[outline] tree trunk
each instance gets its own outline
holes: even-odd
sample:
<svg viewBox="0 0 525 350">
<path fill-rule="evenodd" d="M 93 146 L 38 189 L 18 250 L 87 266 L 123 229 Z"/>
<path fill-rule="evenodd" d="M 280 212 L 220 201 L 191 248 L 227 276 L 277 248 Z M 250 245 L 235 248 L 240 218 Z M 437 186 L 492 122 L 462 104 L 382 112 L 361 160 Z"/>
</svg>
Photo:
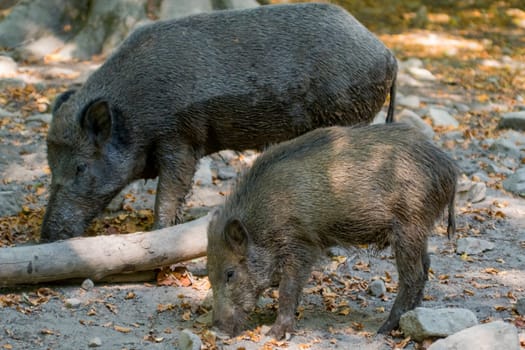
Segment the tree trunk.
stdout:
<svg viewBox="0 0 525 350">
<path fill-rule="evenodd" d="M 210 214 L 199 219 L 182 224 L 159 230 L 143 233 L 76 238 L 45 244 L 5 248 L 0 250 L 0 286 L 10 286 L 18 284 L 31 284 L 43 282 L 58 281 L 68 279 L 87 278 L 98 281 L 113 275 L 132 272 L 146 271 L 206 255 L 207 239 L 207 226 L 210 218 Z"/>
</svg>

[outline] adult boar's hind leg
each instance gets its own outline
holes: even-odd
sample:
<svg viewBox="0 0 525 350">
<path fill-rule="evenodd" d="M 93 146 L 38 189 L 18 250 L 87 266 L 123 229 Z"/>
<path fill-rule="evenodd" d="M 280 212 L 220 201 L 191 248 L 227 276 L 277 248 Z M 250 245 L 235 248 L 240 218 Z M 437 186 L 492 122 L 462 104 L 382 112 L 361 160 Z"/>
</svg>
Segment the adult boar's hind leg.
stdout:
<svg viewBox="0 0 525 350">
<path fill-rule="evenodd" d="M 398 293 L 388 319 L 377 332 L 387 334 L 398 326 L 401 315 L 408 311 L 413 309 L 421 303 L 425 285 L 428 275 L 428 270 L 430 262 L 427 252 L 427 241 L 425 232 L 413 225 L 402 225 L 397 222 L 393 225 L 393 232 L 391 245 L 395 256 L 399 279 L 399 284 Z"/>
<path fill-rule="evenodd" d="M 182 222 L 182 207 L 184 203 L 186 195 L 190 191 L 193 177 L 198 159 L 198 156 L 195 151 L 191 146 L 184 144 L 177 144 L 165 144 L 158 148 L 159 176 L 155 205 L 155 215 L 154 228 L 158 229 L 174 225 Z"/>
</svg>

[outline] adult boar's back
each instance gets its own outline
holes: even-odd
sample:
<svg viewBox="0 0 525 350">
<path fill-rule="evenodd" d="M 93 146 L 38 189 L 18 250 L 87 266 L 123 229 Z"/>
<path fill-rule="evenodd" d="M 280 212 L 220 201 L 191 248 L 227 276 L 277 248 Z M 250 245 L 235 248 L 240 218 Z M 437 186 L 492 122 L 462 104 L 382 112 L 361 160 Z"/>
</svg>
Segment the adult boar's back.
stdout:
<svg viewBox="0 0 525 350">
<path fill-rule="evenodd" d="M 49 241 L 81 235 L 95 216 L 132 180 L 159 177 L 155 206 L 155 228 L 161 228 L 178 222 L 179 210 L 190 187 L 196 164 L 202 156 L 224 149 L 260 149 L 266 145 L 289 139 L 321 126 L 369 123 L 381 108 L 389 92 L 391 96 L 387 121 L 392 120 L 397 64 L 393 54 L 370 32 L 342 8 L 326 4 L 270 5 L 246 10 L 223 11 L 156 23 L 142 27 L 133 32 L 79 90 L 65 92 L 56 99 L 47 141 L 49 165 L 52 173 L 50 197 L 42 227 L 41 240 Z"/>
</svg>

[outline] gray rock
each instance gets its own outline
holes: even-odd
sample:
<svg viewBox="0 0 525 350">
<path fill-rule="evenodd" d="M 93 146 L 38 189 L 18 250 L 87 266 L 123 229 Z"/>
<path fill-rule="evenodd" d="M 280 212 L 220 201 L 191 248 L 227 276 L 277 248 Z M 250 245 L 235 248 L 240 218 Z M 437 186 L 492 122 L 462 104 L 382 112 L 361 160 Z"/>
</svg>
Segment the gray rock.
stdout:
<svg viewBox="0 0 525 350">
<path fill-rule="evenodd" d="M 434 131 L 431 126 L 424 122 L 420 116 L 414 112 L 408 109 L 403 109 L 396 117 L 397 121 L 406 123 L 413 126 L 418 129 L 426 136 L 431 139 L 434 137 Z"/>
<path fill-rule="evenodd" d="M 21 115 L 16 113 L 10 112 L 2 108 L 0 108 L 0 118 L 8 118 L 17 117 Z"/>
<path fill-rule="evenodd" d="M 487 190 L 486 184 L 483 182 L 477 182 L 471 181 L 466 178 L 463 178 L 458 181 L 457 190 L 457 196 L 458 200 L 470 202 L 475 203 L 479 202 L 485 199 Z"/>
<path fill-rule="evenodd" d="M 465 254 L 472 255 L 479 254 L 485 251 L 494 249 L 494 243 L 481 239 L 469 237 L 464 237 L 466 238 L 461 238 L 457 240 L 457 245 L 456 252 L 459 254 L 467 253 Z"/>
<path fill-rule="evenodd" d="M 450 308 L 432 309 L 419 307 L 402 315 L 400 321 L 400 329 L 404 332 L 405 336 L 409 336 L 416 341 L 421 341 L 427 338 L 434 337 L 445 337 L 472 326 L 478 324 L 477 319 L 473 312 L 467 309 L 457 308 Z"/>
<path fill-rule="evenodd" d="M 184 330 L 180 333 L 178 341 L 178 349 L 183 350 L 200 350 L 201 348 L 202 343 L 199 337 L 186 328 L 185 330 Z"/>
<path fill-rule="evenodd" d="M 463 132 L 458 130 L 455 130 L 444 133 L 443 133 L 441 138 L 444 140 L 452 140 L 459 141 L 464 140 L 463 136 Z"/>
<path fill-rule="evenodd" d="M 479 165 L 477 164 L 477 160 L 473 159 L 462 159 L 457 161 L 457 164 L 459 167 L 465 174 L 469 175 L 479 170 Z"/>
<path fill-rule="evenodd" d="M 515 157 L 519 157 L 520 155 L 520 150 L 512 141 L 505 139 L 496 139 L 489 148 L 489 150 L 493 152 L 498 154 L 507 155 Z"/>
<path fill-rule="evenodd" d="M 515 159 L 511 158 L 505 158 L 501 160 L 501 164 L 505 167 L 511 169 L 515 169 L 518 165 L 517 161 Z"/>
<path fill-rule="evenodd" d="M 0 191 L 0 217 L 13 216 L 20 212 L 23 202 L 22 196 L 13 191 Z"/>
<path fill-rule="evenodd" d="M 509 175 L 513 174 L 513 171 L 505 167 L 500 167 L 495 164 L 496 163 L 491 162 L 487 164 L 486 171 L 489 173 L 500 174 Z"/>
<path fill-rule="evenodd" d="M 405 74 L 401 72 L 399 72 L 397 77 L 397 81 L 400 86 L 420 87 L 424 86 L 425 84 L 409 75 L 410 74 Z"/>
<path fill-rule="evenodd" d="M 516 310 L 516 312 L 520 315 L 525 315 L 525 298 L 522 298 L 518 299 L 515 306 Z"/>
<path fill-rule="evenodd" d="M 194 175 L 194 183 L 198 185 L 203 186 L 211 185 L 212 183 L 213 177 L 211 167 L 211 160 L 209 157 L 205 157 L 200 160 L 196 171 Z"/>
<path fill-rule="evenodd" d="M 102 342 L 100 338 L 99 337 L 95 337 L 91 339 L 90 339 L 88 343 L 88 347 L 100 347 L 102 344 Z"/>
<path fill-rule="evenodd" d="M 226 180 L 234 178 L 237 176 L 237 173 L 234 168 L 230 167 L 231 166 L 227 166 L 225 167 L 219 167 L 218 171 L 217 172 L 217 177 L 221 180 Z"/>
<path fill-rule="evenodd" d="M 490 179 L 487 173 L 483 171 L 480 170 L 472 174 L 471 177 L 473 181 L 478 181 L 488 182 Z"/>
<path fill-rule="evenodd" d="M 520 131 L 511 130 L 507 130 L 503 132 L 502 132 L 500 137 L 503 139 L 506 139 L 512 142 L 518 146 L 521 146 L 521 148 L 524 148 L 525 144 L 525 135 L 524 133 Z"/>
<path fill-rule="evenodd" d="M 413 77 L 418 80 L 429 81 L 434 81 L 437 79 L 436 78 L 431 72 L 426 69 L 418 67 L 407 67 L 407 72 Z"/>
<path fill-rule="evenodd" d="M 409 68 L 422 68 L 423 66 L 423 61 L 417 58 L 410 58 L 405 61 L 401 61 L 399 62 L 399 66 L 400 70 L 406 70 Z"/>
<path fill-rule="evenodd" d="M 160 12 L 160 19 L 166 19 L 177 18 L 200 13 L 205 12 L 210 12 L 213 10 L 212 6 L 211 1 L 207 0 L 179 0 L 177 1 L 162 1 Z"/>
<path fill-rule="evenodd" d="M 396 103 L 401 106 L 402 106 L 415 109 L 415 108 L 419 108 L 420 104 L 420 100 L 418 96 L 414 95 L 410 95 L 406 96 L 403 96 L 397 99 L 396 98 Z"/>
<path fill-rule="evenodd" d="M 77 298 L 69 298 L 64 300 L 64 303 L 67 308 L 78 308 L 81 304 L 81 300 Z"/>
<path fill-rule="evenodd" d="M 379 279 L 378 279 L 371 282 L 368 287 L 368 292 L 374 296 L 376 297 L 380 297 L 386 293 L 386 286 L 383 280 Z"/>
<path fill-rule="evenodd" d="M 432 120 L 434 125 L 437 126 L 443 126 L 447 127 L 448 126 L 455 127 L 455 128 L 459 126 L 459 122 L 445 110 L 440 108 L 433 107 L 429 107 L 429 116 Z"/>
<path fill-rule="evenodd" d="M 516 112 L 512 112 L 504 113 L 498 125 L 499 128 L 508 128 L 516 130 L 525 130 L 525 111 L 518 111 Z"/>
<path fill-rule="evenodd" d="M 516 350 L 520 350 L 520 343 L 517 330 L 514 325 L 500 321 L 487 323 L 478 325 L 465 329 L 446 338 L 438 340 L 429 347 L 428 350 Z"/>
<path fill-rule="evenodd" d="M 20 88 L 24 88 L 26 85 L 25 81 L 20 79 L 14 78 L 3 78 L 1 79 L 0 80 L 0 89 L 3 89 L 7 87 Z"/>
<path fill-rule="evenodd" d="M 466 112 L 470 111 L 470 106 L 469 106 L 465 104 L 459 103 L 455 103 L 454 105 L 457 110 L 462 113 L 466 113 Z"/>
<path fill-rule="evenodd" d="M 8 77 L 17 74 L 18 65 L 17 64 L 11 57 L 3 55 L 0 55 L 0 77 Z"/>
<path fill-rule="evenodd" d="M 52 117 L 52 115 L 48 113 L 44 113 L 46 114 L 37 114 L 29 116 L 26 120 L 28 122 L 37 121 L 42 123 L 43 124 L 50 124 Z"/>
<path fill-rule="evenodd" d="M 519 168 L 514 174 L 510 175 L 507 179 L 503 181 L 503 188 L 508 191 L 521 196 L 525 197 L 525 168 Z"/>
<path fill-rule="evenodd" d="M 82 289 L 87 290 L 87 291 L 92 289 L 94 286 L 94 282 L 90 279 L 86 279 L 82 282 L 81 287 Z"/>
<path fill-rule="evenodd" d="M 386 113 L 383 111 L 379 111 L 374 118 L 371 124 L 375 125 L 376 124 L 383 124 L 387 121 L 386 120 L 387 113 Z M 395 119 L 397 119 L 396 117 Z"/>
</svg>

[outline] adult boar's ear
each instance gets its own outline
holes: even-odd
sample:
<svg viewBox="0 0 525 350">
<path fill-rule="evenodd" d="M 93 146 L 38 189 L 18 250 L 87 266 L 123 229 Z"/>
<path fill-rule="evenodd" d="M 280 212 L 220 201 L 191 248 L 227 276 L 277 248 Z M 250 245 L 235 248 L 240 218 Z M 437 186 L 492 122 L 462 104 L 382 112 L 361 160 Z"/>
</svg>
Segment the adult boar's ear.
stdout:
<svg viewBox="0 0 525 350">
<path fill-rule="evenodd" d="M 86 107 L 81 117 L 81 127 L 87 134 L 89 138 L 96 146 L 101 147 L 108 141 L 111 135 L 112 123 L 112 117 L 110 108 L 106 100 L 95 100 Z"/>
<path fill-rule="evenodd" d="M 53 104 L 52 110 L 52 114 L 54 115 L 61 105 L 69 99 L 76 91 L 77 90 L 68 90 L 64 92 L 57 96 Z"/>
<path fill-rule="evenodd" d="M 225 240 L 230 247 L 236 254 L 241 255 L 245 255 L 247 249 L 248 243 L 248 233 L 245 227 L 241 221 L 236 218 L 232 218 L 226 223 L 224 231 L 224 236 Z"/>
</svg>

